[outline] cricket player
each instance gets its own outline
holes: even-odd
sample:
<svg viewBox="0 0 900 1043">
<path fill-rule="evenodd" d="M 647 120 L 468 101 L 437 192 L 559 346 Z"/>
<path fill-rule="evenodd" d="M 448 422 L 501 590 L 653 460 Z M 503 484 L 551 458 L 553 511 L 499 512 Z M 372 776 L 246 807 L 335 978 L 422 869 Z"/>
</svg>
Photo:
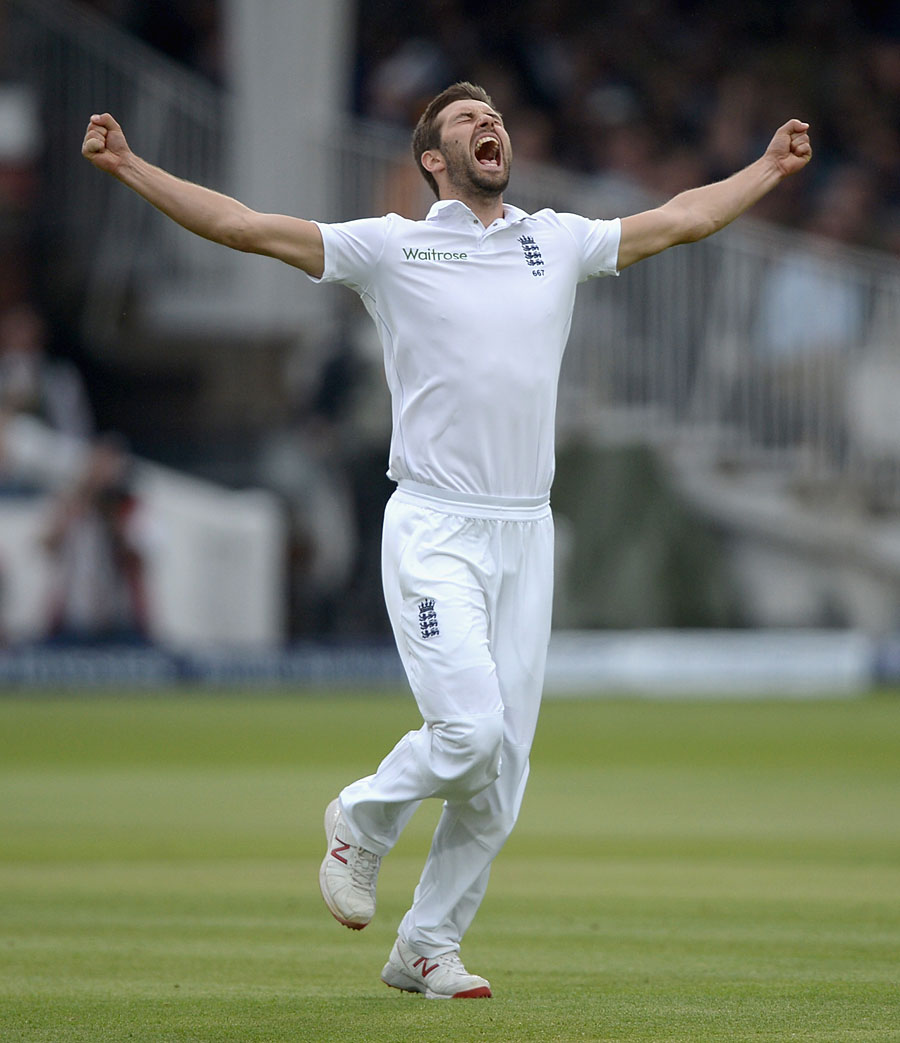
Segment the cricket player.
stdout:
<svg viewBox="0 0 900 1043">
<path fill-rule="evenodd" d="M 389 215 L 333 225 L 254 211 L 233 199 L 175 177 L 133 154 L 119 125 L 109 113 L 90 117 L 82 154 L 191 232 L 237 250 L 279 258 L 316 281 L 344 283 L 359 295 L 379 331 L 392 401 L 393 426 L 388 475 L 398 484 L 385 513 L 382 562 L 385 598 L 396 642 L 424 724 L 402 738 L 371 775 L 346 786 L 325 811 L 326 849 L 319 882 L 326 906 L 342 925 L 362 930 L 374 915 L 378 869 L 422 800 L 440 797 L 444 806 L 411 907 L 403 918 L 381 979 L 390 986 L 434 998 L 490 997 L 489 981 L 465 970 L 459 945 L 485 894 L 492 862 L 510 833 L 520 810 L 541 697 L 552 602 L 553 532 L 549 495 L 554 469 L 554 430 L 558 376 L 579 282 L 615 273 L 668 248 L 703 239 L 731 222 L 812 157 L 807 124 L 794 118 L 779 127 L 762 157 L 724 181 L 681 193 L 660 207 L 622 219 L 596 220 L 546 209 L 530 215 L 504 202 L 513 150 L 501 116 L 482 87 L 458 82 L 430 101 L 413 134 L 413 157 L 438 198 L 424 221 Z"/>
</svg>

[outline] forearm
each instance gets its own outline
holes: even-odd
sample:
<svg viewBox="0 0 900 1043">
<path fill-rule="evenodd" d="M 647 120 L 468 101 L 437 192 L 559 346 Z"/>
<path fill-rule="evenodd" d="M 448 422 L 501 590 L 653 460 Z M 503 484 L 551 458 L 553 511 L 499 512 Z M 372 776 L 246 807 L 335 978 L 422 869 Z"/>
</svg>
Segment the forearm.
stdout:
<svg viewBox="0 0 900 1043">
<path fill-rule="evenodd" d="M 117 168 L 114 176 L 167 216 L 189 231 L 209 240 L 237 249 L 246 249 L 246 228 L 252 211 L 237 200 L 208 188 L 180 179 L 133 154 Z"/>
<path fill-rule="evenodd" d="M 249 208 L 234 198 L 179 178 L 130 154 L 111 172 L 123 183 L 167 216 L 189 231 L 209 240 L 240 251 L 267 255 L 299 268 L 316 278 L 321 277 L 324 269 L 324 250 L 320 231 L 313 222 L 277 214 L 261 214 Z"/>
<path fill-rule="evenodd" d="M 694 242 L 713 234 L 729 224 L 755 204 L 780 183 L 784 176 L 775 164 L 764 156 L 723 181 L 682 192 L 662 207 L 662 211 L 670 211 L 675 225 L 675 244 Z"/>
<path fill-rule="evenodd" d="M 763 157 L 725 180 L 683 192 L 656 209 L 622 219 L 618 266 L 621 270 L 636 262 L 675 246 L 699 241 L 713 234 L 737 218 L 779 183 L 783 176 L 776 166 Z"/>
<path fill-rule="evenodd" d="M 763 157 L 723 181 L 683 192 L 656 209 L 622 219 L 618 263 L 620 270 L 636 262 L 676 245 L 698 241 L 725 227 L 755 204 L 783 179 L 803 169 L 813 156 L 808 134 L 809 124 L 792 118 L 777 130 Z"/>
</svg>

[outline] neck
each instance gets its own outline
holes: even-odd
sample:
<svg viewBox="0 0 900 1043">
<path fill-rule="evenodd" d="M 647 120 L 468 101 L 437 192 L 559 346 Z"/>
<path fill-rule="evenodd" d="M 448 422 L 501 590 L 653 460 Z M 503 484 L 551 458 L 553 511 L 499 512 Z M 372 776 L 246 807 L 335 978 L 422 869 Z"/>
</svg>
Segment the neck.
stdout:
<svg viewBox="0 0 900 1043">
<path fill-rule="evenodd" d="M 504 216 L 502 195 L 486 195 L 456 192 L 451 189 L 440 192 L 440 200 L 453 199 L 463 202 L 475 215 L 486 228 L 496 220 Z"/>
</svg>

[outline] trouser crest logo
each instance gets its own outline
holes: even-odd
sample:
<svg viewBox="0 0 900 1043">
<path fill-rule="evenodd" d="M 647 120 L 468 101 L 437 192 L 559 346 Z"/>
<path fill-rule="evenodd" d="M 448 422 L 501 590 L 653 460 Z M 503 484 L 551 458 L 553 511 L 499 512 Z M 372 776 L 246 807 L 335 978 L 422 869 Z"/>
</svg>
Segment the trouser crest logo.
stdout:
<svg viewBox="0 0 900 1043">
<path fill-rule="evenodd" d="M 435 599 L 427 598 L 421 601 L 418 605 L 418 616 L 421 638 L 426 639 L 439 636 L 438 618 L 435 609 Z"/>
</svg>

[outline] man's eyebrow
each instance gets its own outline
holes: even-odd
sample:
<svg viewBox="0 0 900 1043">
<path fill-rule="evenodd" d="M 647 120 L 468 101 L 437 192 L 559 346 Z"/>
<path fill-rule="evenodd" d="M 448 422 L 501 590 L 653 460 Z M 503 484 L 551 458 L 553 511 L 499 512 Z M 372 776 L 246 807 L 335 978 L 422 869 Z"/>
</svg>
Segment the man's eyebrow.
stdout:
<svg viewBox="0 0 900 1043">
<path fill-rule="evenodd" d="M 456 118 L 470 117 L 478 115 L 488 115 L 502 122 L 502 116 L 498 113 L 490 109 L 479 111 L 472 109 L 466 109 L 457 113 Z"/>
</svg>

